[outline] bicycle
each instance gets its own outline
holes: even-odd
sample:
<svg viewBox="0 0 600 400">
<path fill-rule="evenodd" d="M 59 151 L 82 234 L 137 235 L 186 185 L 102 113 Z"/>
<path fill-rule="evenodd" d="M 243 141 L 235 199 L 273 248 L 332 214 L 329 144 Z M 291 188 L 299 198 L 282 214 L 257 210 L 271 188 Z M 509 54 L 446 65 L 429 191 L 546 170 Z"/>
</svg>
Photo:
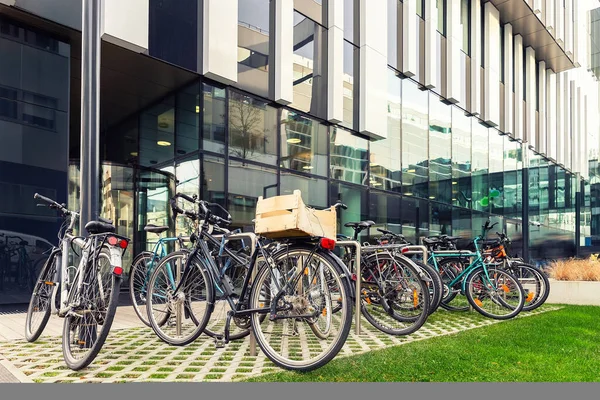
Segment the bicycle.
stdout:
<svg viewBox="0 0 600 400">
<path fill-rule="evenodd" d="M 478 242 L 483 240 L 483 234 L 473 240 L 475 252 L 467 253 L 462 251 L 438 253 L 433 250 L 428 261 L 437 268 L 444 279 L 445 288 L 441 306 L 450 310 L 456 310 L 456 308 L 448 305 L 459 293 L 465 295 L 469 304 L 481 314 L 487 317 L 502 320 L 512 318 L 520 313 L 524 306 L 525 298 L 523 288 L 515 276 L 493 264 L 484 262 Z M 475 259 L 464 268 L 463 263 L 468 258 Z M 486 309 L 490 306 L 499 306 L 495 311 Z M 458 259 L 461 269 L 457 268 L 453 265 Z M 444 258 L 438 265 L 438 258 Z"/>
<path fill-rule="evenodd" d="M 438 271 L 433 267 L 421 260 L 417 259 L 414 255 L 411 259 L 418 267 L 422 269 L 427 278 L 426 283 L 429 289 L 430 295 L 430 300 L 429 315 L 433 314 L 440 307 L 443 294 L 443 281 Z M 392 252 L 407 257 L 402 251 L 402 249 L 412 245 L 403 235 L 385 229 L 377 228 L 378 233 L 379 232 L 383 234 L 376 239 L 379 245 L 401 245 L 394 248 Z"/>
<path fill-rule="evenodd" d="M 151 326 L 146 313 L 147 283 L 156 264 L 168 254 L 167 247 L 168 243 L 178 241 L 180 249 L 184 249 L 184 241 L 181 236 L 164 238 L 160 236 L 163 233 L 169 230 L 169 226 L 158 226 L 150 224 L 143 227 L 146 232 L 158 234 L 159 238 L 151 251 L 144 251 L 137 255 L 132 262 L 129 279 L 130 296 L 134 310 L 141 321 L 147 326 Z"/>
<path fill-rule="evenodd" d="M 251 327 L 261 350 L 275 364 L 285 369 L 304 371 L 314 370 L 329 362 L 341 349 L 349 333 L 352 317 L 352 286 L 347 270 L 331 253 L 336 241 L 326 238 L 288 238 L 267 243 L 267 239 L 250 234 L 254 248 L 249 260 L 239 256 L 225 244 L 226 231 L 220 240 L 212 235 L 213 229 L 231 225 L 231 215 L 219 205 L 193 199 L 183 194 L 175 195 L 199 207 L 199 212 L 183 211 L 172 199 L 171 206 L 175 214 L 182 214 L 198 223 L 198 231 L 192 238 L 194 246 L 190 254 L 178 256 L 176 252 L 164 258 L 152 274 L 149 284 L 147 311 L 153 330 L 164 341 L 173 345 L 186 345 L 198 338 L 205 329 L 213 311 L 217 291 L 230 307 L 223 332 L 223 344 L 230 342 L 230 328 L 232 323 L 240 329 L 245 330 Z M 228 275 L 222 273 L 221 257 L 214 257 L 212 251 L 222 252 L 238 267 L 246 269 L 241 291 L 236 292 Z M 210 211 L 210 207 L 218 207 L 227 216 L 223 219 Z M 171 269 L 174 282 L 170 279 L 166 269 Z M 344 206 L 338 202 L 332 209 Z"/>
<path fill-rule="evenodd" d="M 36 193 L 33 198 L 40 200 L 61 213 L 64 219 L 58 234 L 59 244 L 53 248 L 36 282 L 27 311 L 25 333 L 26 339 L 30 342 L 36 341 L 43 331 L 52 313 L 64 319 L 62 340 L 63 356 L 68 367 L 73 370 L 79 370 L 86 367 L 93 361 L 105 342 L 115 315 L 123 271 L 121 263 L 123 254 L 129 243 L 129 239 L 115 233 L 115 227 L 110 220 L 100 219 L 86 223 L 87 238 L 73 235 L 74 226 L 79 216 L 77 212 L 68 210 L 66 206 Z M 77 267 L 68 265 L 69 247 L 75 251 L 74 246 L 81 248 L 81 259 Z"/>
<path fill-rule="evenodd" d="M 430 302 L 429 289 L 426 283 L 428 279 L 422 270 L 410 260 L 402 255 L 392 253 L 393 246 L 373 246 L 363 245 L 360 260 L 357 260 L 354 248 L 346 246 L 342 261 L 353 271 L 357 261 L 361 267 L 361 312 L 367 321 L 376 328 L 387 334 L 399 336 L 413 333 L 420 329 L 426 321 L 429 314 Z M 374 225 L 374 221 L 362 221 L 360 222 L 348 222 L 344 226 L 354 229 L 353 241 L 358 242 L 359 233 Z M 339 234 L 337 238 L 351 239 Z M 359 279 L 355 273 L 352 279 Z"/>
<path fill-rule="evenodd" d="M 544 272 L 537 267 L 530 264 L 526 263 L 521 259 L 513 258 L 508 255 L 508 251 L 511 241 L 505 233 L 496 232 L 498 239 L 484 242 L 484 252 L 485 262 L 494 263 L 501 263 L 502 268 L 514 275 L 519 281 L 523 287 L 526 296 L 523 311 L 531 311 L 539 307 L 544 304 L 548 297 L 550 292 L 550 283 L 548 278 Z M 492 230 L 492 226 L 487 230 Z"/>
</svg>

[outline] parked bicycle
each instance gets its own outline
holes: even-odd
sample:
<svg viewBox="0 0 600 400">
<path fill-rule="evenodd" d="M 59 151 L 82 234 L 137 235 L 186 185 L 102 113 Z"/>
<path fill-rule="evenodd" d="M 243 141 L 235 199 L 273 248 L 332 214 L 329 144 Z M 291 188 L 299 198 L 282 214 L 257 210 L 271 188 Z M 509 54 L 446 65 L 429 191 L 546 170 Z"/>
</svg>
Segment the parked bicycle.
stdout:
<svg viewBox="0 0 600 400">
<path fill-rule="evenodd" d="M 43 331 L 52 313 L 64 318 L 62 342 L 64 360 L 70 369 L 79 370 L 89 365 L 95 358 L 105 342 L 115 315 L 121 282 L 123 269 L 121 264 L 122 256 L 128 245 L 129 239 L 115 233 L 115 227 L 111 221 L 103 219 L 88 222 L 85 227 L 89 235 L 85 238 L 73 235 L 74 228 L 79 216 L 77 212 L 68 210 L 65 205 L 35 193 L 34 198 L 42 201 L 51 208 L 60 212 L 64 219 L 58 235 L 59 245 L 53 248 L 37 280 L 27 312 L 25 332 L 26 339 L 30 342 L 36 341 Z M 81 249 L 81 258 L 78 266 L 69 266 L 69 249 Z"/>
<path fill-rule="evenodd" d="M 345 252 L 342 259 L 351 271 L 357 271 L 356 266 L 358 261 L 361 272 L 361 312 L 367 321 L 380 330 L 391 335 L 407 335 L 415 332 L 422 327 L 430 313 L 430 298 L 428 285 L 429 279 L 421 268 L 399 253 L 393 251 L 393 246 L 388 245 L 372 246 L 362 246 L 360 260 L 356 260 L 356 249 L 351 246 L 345 246 Z M 359 233 L 375 225 L 373 221 L 348 222 L 344 225 L 354 230 L 352 241 L 358 242 Z M 338 238 L 347 240 L 351 239 L 339 234 Z M 355 273 L 352 279 L 359 279 Z"/>
<path fill-rule="evenodd" d="M 220 206 L 179 194 L 177 196 L 199 207 L 199 212 L 185 211 L 171 200 L 172 210 L 198 222 L 198 234 L 193 237 L 194 246 L 190 254 L 174 252 L 162 259 L 151 276 L 148 287 L 147 313 L 153 330 L 165 342 L 175 345 L 185 345 L 194 341 L 205 329 L 212 313 L 217 296 L 224 298 L 231 309 L 227 316 L 223 337 L 223 344 L 230 342 L 230 328 L 233 324 L 243 330 L 251 327 L 261 350 L 274 363 L 282 368 L 303 371 L 313 370 L 325 364 L 339 352 L 349 333 L 352 317 L 352 287 L 348 271 L 331 253 L 336 241 L 326 238 L 288 238 L 270 242 L 258 236 L 252 242 L 255 247 L 250 258 L 238 256 L 223 239 L 213 236 L 213 230 L 231 225 L 231 215 Z M 241 290 L 235 291 L 230 276 L 221 273 L 223 266 L 220 257 L 213 257 L 213 250 L 226 255 L 234 267 L 246 272 Z M 214 207 L 220 208 L 227 217 L 219 217 L 210 210 Z M 340 202 L 335 207 L 345 207 Z"/>
</svg>

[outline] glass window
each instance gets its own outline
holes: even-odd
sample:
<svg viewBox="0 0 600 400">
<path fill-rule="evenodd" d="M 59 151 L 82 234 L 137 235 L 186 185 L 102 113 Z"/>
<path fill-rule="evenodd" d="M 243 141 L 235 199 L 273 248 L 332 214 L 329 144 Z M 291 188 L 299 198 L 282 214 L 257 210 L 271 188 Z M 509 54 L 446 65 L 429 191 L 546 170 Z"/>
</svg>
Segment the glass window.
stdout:
<svg viewBox="0 0 600 400">
<path fill-rule="evenodd" d="M 357 0 L 344 0 L 344 39 L 352 43 L 356 43 L 359 41 L 355 39 L 354 26 L 355 4 Z"/>
<path fill-rule="evenodd" d="M 162 1 L 149 1 L 149 55 L 183 67 L 193 71 L 197 71 L 198 31 L 198 1 L 162 0 Z"/>
<path fill-rule="evenodd" d="M 452 107 L 441 102 L 438 96 L 430 92 L 429 95 L 429 171 L 430 176 L 429 187 L 429 198 L 438 201 L 450 204 L 452 196 L 452 169 L 451 160 L 452 144 L 451 119 Z"/>
<path fill-rule="evenodd" d="M 201 198 L 207 201 L 220 204 L 221 206 L 225 207 L 225 167 L 223 158 L 202 154 L 199 156 L 201 167 L 199 181 L 201 188 Z"/>
<path fill-rule="evenodd" d="M 409 198 L 402 198 L 402 233 L 410 243 L 420 244 L 420 237 L 429 235 L 429 206 L 428 201 Z"/>
<path fill-rule="evenodd" d="M 209 151 L 217 153 L 225 153 L 225 148 L 226 124 L 225 122 L 226 114 L 225 110 L 226 100 L 226 93 L 225 89 L 218 88 L 207 84 L 203 84 L 203 108 L 202 112 L 203 122 L 202 136 L 203 140 L 203 149 Z"/>
<path fill-rule="evenodd" d="M 358 47 L 357 47 L 346 41 L 344 41 L 344 72 L 343 95 L 343 120 L 341 125 L 351 129 L 355 127 L 355 111 L 354 100 L 355 96 L 354 75 L 355 65 L 358 59 Z"/>
<path fill-rule="evenodd" d="M 174 156 L 175 105 L 175 100 L 173 96 L 165 99 L 160 103 L 143 112 L 140 117 L 140 125 L 139 156 L 140 164 L 144 166 L 153 166 L 173 160 Z"/>
<path fill-rule="evenodd" d="M 238 161 L 230 161 L 228 173 L 228 210 L 231 214 L 234 221 L 234 227 L 250 227 L 253 225 L 252 221 L 255 217 L 256 204 L 260 196 L 265 198 L 277 195 L 277 170 Z"/>
<path fill-rule="evenodd" d="M 452 235 L 452 206 L 440 204 L 436 202 L 432 202 L 430 208 L 430 235 L 442 235 L 440 234 Z"/>
<path fill-rule="evenodd" d="M 299 13 L 294 11 L 294 40 L 293 47 L 294 51 L 293 62 L 294 85 L 293 96 L 293 102 L 291 106 L 305 112 L 309 112 L 316 116 L 325 117 L 326 111 L 326 95 L 322 95 L 326 92 L 322 61 L 324 58 L 325 51 L 323 39 L 325 28 Z"/>
<path fill-rule="evenodd" d="M 540 173 L 539 166 L 542 158 L 531 150 L 527 150 L 529 153 L 528 187 L 529 197 L 529 221 L 539 221 L 540 192 Z"/>
<path fill-rule="evenodd" d="M 312 174 L 327 176 L 328 161 L 327 156 L 327 149 L 328 133 L 327 126 L 321 124 L 316 121 L 300 115 L 292 111 L 286 109 L 282 109 L 280 130 L 281 134 L 281 148 L 280 163 L 281 167 Z"/>
<path fill-rule="evenodd" d="M 474 210 L 485 211 L 489 210 L 489 195 L 488 182 L 489 160 L 489 134 L 488 129 L 482 125 L 474 118 L 472 120 L 472 207 Z"/>
<path fill-rule="evenodd" d="M 496 129 L 491 128 L 489 138 L 489 196 L 490 212 L 502 215 L 504 207 L 503 191 L 504 183 L 504 179 L 503 175 L 504 169 L 503 163 L 504 145 L 504 137 L 500 135 Z"/>
<path fill-rule="evenodd" d="M 354 229 L 344 227 L 344 224 L 351 222 L 356 222 L 368 219 L 367 192 L 365 188 L 358 186 L 347 185 L 339 183 L 332 183 L 330 186 L 330 202 L 334 203 L 339 200 L 348 206 L 347 210 L 338 210 L 337 215 L 339 224 L 337 228 L 338 233 L 352 237 L 354 233 Z M 367 234 L 366 230 L 360 235 L 363 239 Z"/>
<path fill-rule="evenodd" d="M 401 79 L 395 74 L 393 70 L 388 69 L 388 123 L 387 138 L 382 140 L 374 141 L 370 142 L 370 186 L 379 189 L 397 191 L 401 191 L 402 184 L 401 177 L 401 138 L 400 134 L 401 128 Z"/>
<path fill-rule="evenodd" d="M 446 0 L 436 0 L 437 20 L 437 31 L 444 36 L 446 36 Z"/>
<path fill-rule="evenodd" d="M 229 156 L 275 165 L 277 157 L 277 140 L 276 136 L 277 126 L 277 109 L 269 106 L 263 102 L 236 92 L 231 90 L 229 100 Z"/>
<path fill-rule="evenodd" d="M 334 126 L 331 132 L 331 142 L 330 149 L 331 155 L 330 159 L 331 171 L 331 178 L 352 183 L 361 184 L 366 184 L 366 180 L 368 163 L 368 140 L 355 136 L 350 132 Z"/>
<path fill-rule="evenodd" d="M 461 16 L 462 38 L 462 43 L 461 50 L 470 56 L 470 36 L 471 26 L 470 28 L 471 20 L 471 7 L 470 0 L 461 0 Z"/>
<path fill-rule="evenodd" d="M 467 209 L 463 208 L 454 207 L 452 213 L 452 226 L 453 236 L 458 236 L 462 238 L 470 240 L 473 239 L 473 234 L 471 226 L 471 211 Z"/>
<path fill-rule="evenodd" d="M 176 156 L 184 155 L 198 150 L 200 118 L 200 84 L 197 82 L 177 93 L 176 106 Z"/>
<path fill-rule="evenodd" d="M 200 196 L 200 163 L 197 157 L 196 158 L 180 162 L 175 166 L 176 182 L 176 192 L 185 194 L 189 196 L 196 195 Z M 188 235 L 193 232 L 193 221 L 183 215 L 179 215 L 176 224 L 176 234 Z"/>
<path fill-rule="evenodd" d="M 471 208 L 471 198 L 472 194 L 471 185 L 471 121 L 470 117 L 466 116 L 462 110 L 453 106 L 452 109 L 452 192 L 453 194 L 452 201 L 454 205 Z"/>
<path fill-rule="evenodd" d="M 388 16 L 388 48 L 387 56 L 388 58 L 388 64 L 394 68 L 398 69 L 398 55 L 399 41 L 398 22 L 399 0 L 387 0 Z"/>
<path fill-rule="evenodd" d="M 327 202 L 327 181 L 324 179 L 320 179 L 313 177 L 300 176 L 286 171 L 282 171 L 280 179 L 281 183 L 281 195 L 288 195 L 293 194 L 294 190 L 300 190 L 302 194 L 302 198 L 306 205 L 318 208 L 325 208 L 329 206 Z"/>
<path fill-rule="evenodd" d="M 408 79 L 404 79 L 402 85 L 403 102 L 402 113 L 402 175 L 403 193 L 409 196 L 428 197 L 428 182 L 429 178 L 428 167 L 429 163 L 428 144 L 428 132 L 429 128 L 428 111 L 428 95 L 427 91 L 420 91 L 416 84 Z"/>
<path fill-rule="evenodd" d="M 269 35 L 270 27 L 269 23 L 270 15 L 270 0 L 245 0 L 238 2 L 238 80 L 237 84 L 241 87 L 255 94 L 267 97 L 269 93 L 269 75 L 268 71 L 269 57 Z"/>
<path fill-rule="evenodd" d="M 377 223 L 376 227 L 371 228 L 370 236 L 379 236 L 381 233 L 376 230 L 376 228 L 383 228 L 397 233 L 401 233 L 401 224 L 402 220 L 401 213 L 402 208 L 400 196 L 394 195 L 388 195 L 376 192 L 371 192 L 369 198 L 369 219 Z"/>
</svg>

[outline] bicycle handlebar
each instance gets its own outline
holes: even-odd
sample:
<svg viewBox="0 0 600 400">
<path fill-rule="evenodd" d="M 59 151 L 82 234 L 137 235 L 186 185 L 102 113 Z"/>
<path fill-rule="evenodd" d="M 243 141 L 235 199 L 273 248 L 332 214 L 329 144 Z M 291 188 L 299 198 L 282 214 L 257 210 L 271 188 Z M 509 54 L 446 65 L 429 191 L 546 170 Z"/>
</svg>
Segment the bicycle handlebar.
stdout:
<svg viewBox="0 0 600 400">
<path fill-rule="evenodd" d="M 60 204 L 57 202 L 38 193 L 34 193 L 34 199 L 38 199 L 44 201 L 42 202 L 48 203 L 50 208 L 54 208 L 59 210 L 63 212 L 65 214 L 74 215 L 78 215 L 78 213 L 73 211 L 68 210 L 64 204 Z M 112 220 L 110 223 L 112 224 Z"/>
<path fill-rule="evenodd" d="M 202 215 L 208 221 L 216 225 L 230 225 L 232 222 L 232 218 L 229 212 L 218 203 L 210 203 L 203 200 L 199 200 L 196 195 L 191 196 L 181 193 L 177 193 L 170 201 L 171 206 L 176 217 L 176 213 L 182 214 L 194 220 L 199 219 Z M 201 209 L 201 213 L 195 213 L 190 211 L 186 211 L 177 206 L 176 201 L 177 198 L 182 198 L 187 201 L 199 205 Z M 227 218 L 223 218 L 216 215 L 209 210 L 209 208 L 214 206 L 220 208 L 227 216 Z"/>
</svg>

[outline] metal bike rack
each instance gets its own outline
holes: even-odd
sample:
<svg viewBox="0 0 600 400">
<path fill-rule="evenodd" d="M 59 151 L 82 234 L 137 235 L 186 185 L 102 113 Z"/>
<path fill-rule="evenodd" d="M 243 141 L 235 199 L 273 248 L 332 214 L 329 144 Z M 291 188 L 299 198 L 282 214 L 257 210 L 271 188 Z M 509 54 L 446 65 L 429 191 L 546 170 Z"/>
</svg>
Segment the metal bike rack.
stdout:
<svg viewBox="0 0 600 400">
<path fill-rule="evenodd" d="M 355 333 L 360 336 L 360 325 L 361 321 L 360 317 L 361 315 L 360 311 L 361 307 L 361 299 L 360 295 L 361 291 L 361 279 L 362 275 L 361 266 L 359 261 L 361 258 L 361 246 L 360 242 L 351 240 L 346 240 L 342 241 L 337 241 L 335 246 L 340 246 L 347 247 L 352 246 L 356 249 L 355 262 L 356 285 L 355 314 Z"/>
<path fill-rule="evenodd" d="M 409 250 L 402 253 L 403 254 L 407 254 L 411 255 L 416 254 L 422 254 L 423 256 L 423 262 L 427 264 L 428 256 L 428 252 L 427 247 L 420 245 L 407 245 L 409 246 L 404 246 L 401 248 L 408 248 Z"/>
</svg>

